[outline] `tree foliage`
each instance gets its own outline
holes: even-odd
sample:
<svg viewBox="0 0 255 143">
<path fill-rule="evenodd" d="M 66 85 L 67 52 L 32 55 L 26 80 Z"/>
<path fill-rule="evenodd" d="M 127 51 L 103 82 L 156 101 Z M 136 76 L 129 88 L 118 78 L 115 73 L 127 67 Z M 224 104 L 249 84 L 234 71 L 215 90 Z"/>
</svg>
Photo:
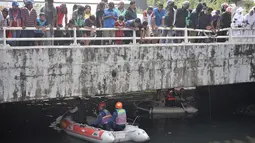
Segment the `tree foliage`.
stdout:
<svg viewBox="0 0 255 143">
<path fill-rule="evenodd" d="M 213 8 L 215 10 L 220 10 L 221 4 L 224 3 L 230 3 L 239 4 L 237 3 L 242 2 L 244 7 L 246 10 L 247 12 L 253 5 L 254 7 L 254 1 L 252 0 L 202 0 L 203 3 L 204 1 L 207 5 L 209 7 Z M 147 0 L 147 4 L 152 6 L 156 6 L 157 3 L 162 2 L 162 0 Z M 196 8 L 196 7 L 199 2 L 199 0 L 190 0 L 190 8 L 192 9 Z M 175 0 L 175 3 L 179 9 L 181 7 L 183 2 L 187 0 Z M 166 7 L 166 2 L 164 4 Z"/>
</svg>

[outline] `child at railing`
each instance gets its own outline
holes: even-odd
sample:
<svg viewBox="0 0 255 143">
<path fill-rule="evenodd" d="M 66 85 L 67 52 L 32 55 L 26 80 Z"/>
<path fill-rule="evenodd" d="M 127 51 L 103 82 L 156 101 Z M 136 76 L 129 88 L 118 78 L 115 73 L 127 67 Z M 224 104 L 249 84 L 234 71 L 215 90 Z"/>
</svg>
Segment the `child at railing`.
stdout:
<svg viewBox="0 0 255 143">
<path fill-rule="evenodd" d="M 117 20 L 114 26 L 116 27 L 114 28 L 120 28 L 118 29 L 124 28 L 124 16 L 119 16 L 118 22 Z M 116 30 L 115 36 L 118 37 L 123 37 L 124 36 L 124 32 L 121 30 Z M 123 40 L 116 40 L 116 44 L 123 44 Z"/>
<path fill-rule="evenodd" d="M 48 26 L 46 19 L 45 20 L 45 15 L 44 13 L 40 13 L 39 15 L 39 19 L 38 17 L 37 20 L 36 28 L 39 29 L 34 31 L 35 35 L 36 38 L 40 37 L 44 37 L 44 33 L 45 35 L 47 24 Z M 35 45 L 43 45 L 43 41 L 35 41 Z"/>
<path fill-rule="evenodd" d="M 96 29 L 92 28 L 96 26 L 96 19 L 95 15 L 91 15 L 90 17 L 89 15 L 89 18 L 85 20 L 85 28 L 87 28 L 91 30 L 92 31 L 85 31 L 84 37 L 94 37 L 95 35 L 95 30 Z M 91 44 L 90 43 L 90 40 L 84 40 L 84 44 L 87 45 Z"/>
</svg>

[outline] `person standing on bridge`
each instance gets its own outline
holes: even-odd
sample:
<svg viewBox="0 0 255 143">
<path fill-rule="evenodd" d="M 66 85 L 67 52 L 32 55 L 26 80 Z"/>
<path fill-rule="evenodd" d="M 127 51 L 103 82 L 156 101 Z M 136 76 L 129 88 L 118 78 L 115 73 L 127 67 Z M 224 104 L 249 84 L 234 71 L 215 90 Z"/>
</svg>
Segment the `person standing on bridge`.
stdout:
<svg viewBox="0 0 255 143">
<path fill-rule="evenodd" d="M 118 18 L 117 12 L 115 11 L 114 10 L 114 3 L 112 2 L 109 3 L 109 8 L 104 10 L 104 15 L 103 17 L 104 21 L 103 19 L 104 25 L 103 23 L 104 28 L 114 28 L 114 25 Z M 115 35 L 114 36 L 115 31 L 107 30 L 105 31 L 103 31 L 104 38 L 105 37 L 114 37 Z M 109 45 L 112 44 L 112 40 L 106 40 L 104 41 L 105 45 Z"/>
<path fill-rule="evenodd" d="M 45 5 L 41 8 L 40 12 L 41 12 L 45 13 L 46 17 L 46 21 L 48 22 L 50 29 L 50 31 L 47 31 L 45 36 L 48 38 L 53 37 L 54 37 L 54 31 L 53 29 L 55 25 L 56 20 L 58 17 L 57 18 L 57 14 L 56 10 L 57 11 L 53 4 L 54 2 L 54 0 L 45 0 Z M 53 45 L 53 42 L 51 41 L 45 41 L 45 45 Z"/>
<path fill-rule="evenodd" d="M 13 3 L 12 1 L 12 8 L 9 9 L 10 24 L 8 25 L 11 27 L 22 27 L 21 18 L 21 9 L 19 7 L 19 3 L 14 1 Z M 21 31 L 19 30 L 12 30 L 12 38 L 19 38 L 21 35 Z M 18 46 L 19 44 L 17 43 L 20 43 L 15 40 L 11 42 L 11 46 Z"/>
<path fill-rule="evenodd" d="M 118 8 L 115 9 L 116 13 L 117 11 L 118 17 L 123 16 L 125 16 L 126 12 L 126 9 L 124 7 L 124 2 L 122 1 L 118 4 Z"/>
<path fill-rule="evenodd" d="M 56 23 L 57 31 L 55 31 L 55 37 L 63 37 L 63 31 L 61 30 L 58 29 L 63 27 L 63 19 L 65 16 L 65 26 L 67 26 L 68 16 L 67 17 L 68 13 L 67 9 L 66 4 L 61 4 L 61 5 L 56 7 L 57 16 Z M 56 41 L 55 40 L 54 45 L 62 45 L 64 44 L 60 44 L 64 42 L 59 41 Z"/>
<path fill-rule="evenodd" d="M 43 37 L 46 31 L 46 28 L 48 24 L 47 23 L 46 18 L 45 20 L 45 15 L 44 13 L 40 13 L 39 15 L 39 19 L 38 17 L 37 20 L 36 28 L 39 29 L 34 31 L 35 35 L 36 38 L 41 37 Z M 35 41 L 35 45 L 43 45 L 43 41 Z"/>
<path fill-rule="evenodd" d="M 168 0 L 167 7 L 166 11 L 167 9 L 167 11 L 165 15 L 162 20 L 162 25 L 167 28 L 170 28 L 170 30 L 166 29 L 163 30 L 162 36 L 164 37 L 168 36 L 172 37 L 174 33 L 174 31 L 172 30 L 174 26 L 176 18 L 176 10 L 174 8 L 174 1 L 170 0 Z M 172 43 L 173 40 L 169 39 L 168 38 L 167 43 Z M 162 39 L 162 43 L 166 43 L 166 39 Z"/>
<path fill-rule="evenodd" d="M 188 26 L 187 19 L 188 19 L 190 15 L 190 11 L 188 10 L 190 5 L 190 2 L 188 1 L 184 1 L 182 5 L 182 8 L 177 9 L 176 17 L 177 17 L 175 22 L 175 26 L 178 28 L 184 28 Z M 177 30 L 176 32 L 176 36 L 180 37 L 183 36 L 184 36 L 184 31 L 182 30 Z M 180 43 L 184 40 L 182 39 L 178 39 L 173 41 L 176 41 L 176 43 Z"/>
<path fill-rule="evenodd" d="M 121 30 L 116 30 L 115 36 L 118 37 L 123 37 L 124 35 L 124 31 L 120 29 L 125 27 L 123 26 L 125 25 L 124 22 L 124 16 L 120 15 L 117 21 L 116 21 L 114 26 L 116 27 L 114 28 L 118 28 Z M 116 40 L 115 44 L 123 44 L 123 40 Z"/>
<path fill-rule="evenodd" d="M 104 14 L 105 4 L 104 2 L 100 2 L 98 6 L 98 8 L 96 12 L 96 24 L 97 28 L 103 28 L 103 23 L 104 25 L 103 18 Z M 102 31 L 98 30 L 96 33 L 97 37 L 102 37 Z M 102 41 L 101 40 L 97 40 L 95 43 L 97 44 L 95 45 L 101 45 L 102 43 Z"/>
<path fill-rule="evenodd" d="M 91 6 L 90 5 L 86 5 L 85 8 L 84 18 L 85 20 L 90 18 L 91 14 Z"/>
<path fill-rule="evenodd" d="M 22 21 L 23 29 L 25 29 L 27 27 L 35 27 L 37 22 L 37 13 L 35 9 L 33 8 L 33 4 L 32 2 L 28 0 L 27 2 L 26 0 L 25 7 L 22 8 Z M 25 38 L 34 38 L 35 35 L 33 30 L 23 30 L 22 33 L 22 37 Z M 22 44 L 22 46 L 33 46 L 34 44 L 34 42 L 32 41 L 23 41 Z"/>
<path fill-rule="evenodd" d="M 196 29 L 198 29 L 199 25 L 199 21 L 202 9 L 203 9 L 203 7 L 202 3 L 199 3 L 196 8 L 196 9 L 193 10 L 190 15 L 189 22 L 189 28 Z M 198 32 L 194 31 L 189 31 L 189 35 L 192 36 L 197 36 Z M 190 39 L 191 43 L 195 43 L 199 40 L 196 39 Z"/>
<path fill-rule="evenodd" d="M 129 8 L 126 10 L 125 17 L 125 21 L 132 20 L 136 19 L 137 18 L 136 7 L 136 2 L 135 1 L 131 1 L 130 4 Z"/>
<path fill-rule="evenodd" d="M 165 14 L 165 9 L 163 7 L 165 6 L 161 3 L 160 2 L 156 8 L 154 8 L 153 12 L 155 16 L 154 15 L 154 20 L 151 22 L 153 22 L 152 25 L 153 35 L 156 37 L 161 35 L 161 30 L 160 30 L 157 28 L 162 26 L 162 20 Z M 157 42 L 158 44 L 160 40 L 157 40 Z"/>
</svg>

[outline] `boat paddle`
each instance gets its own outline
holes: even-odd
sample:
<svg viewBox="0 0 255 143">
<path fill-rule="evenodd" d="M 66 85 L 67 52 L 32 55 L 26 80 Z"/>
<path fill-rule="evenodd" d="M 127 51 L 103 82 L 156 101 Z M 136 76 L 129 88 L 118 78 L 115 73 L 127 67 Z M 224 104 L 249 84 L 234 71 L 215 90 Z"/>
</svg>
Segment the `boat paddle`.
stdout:
<svg viewBox="0 0 255 143">
<path fill-rule="evenodd" d="M 75 113 L 78 109 L 77 105 L 74 109 L 66 111 L 63 115 L 59 116 L 56 120 L 57 123 L 61 122 L 60 121 L 63 117 L 64 116 L 69 112 L 71 113 Z"/>
</svg>

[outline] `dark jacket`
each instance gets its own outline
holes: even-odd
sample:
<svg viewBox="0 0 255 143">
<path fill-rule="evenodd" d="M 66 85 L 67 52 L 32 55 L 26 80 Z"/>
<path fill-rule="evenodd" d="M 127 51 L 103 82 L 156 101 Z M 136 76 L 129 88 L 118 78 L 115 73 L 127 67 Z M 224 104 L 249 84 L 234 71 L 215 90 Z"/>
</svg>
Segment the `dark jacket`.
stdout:
<svg viewBox="0 0 255 143">
<path fill-rule="evenodd" d="M 197 29 L 198 28 L 198 24 L 201 11 L 203 7 L 201 3 L 199 3 L 196 8 L 196 9 L 193 10 L 190 15 L 189 26 L 191 28 Z"/>
<path fill-rule="evenodd" d="M 203 12 L 202 11 L 199 19 L 199 29 L 206 29 L 206 27 L 211 25 L 212 15 L 210 14 L 211 15 L 206 14 Z"/>
<path fill-rule="evenodd" d="M 176 11 L 173 9 L 169 9 L 166 13 L 164 17 L 164 22 L 165 26 L 170 27 L 170 26 L 174 26 L 176 18 Z"/>
<path fill-rule="evenodd" d="M 136 10 L 133 10 L 129 7 L 126 11 L 125 18 L 126 22 L 128 20 L 132 20 L 137 18 L 137 15 Z"/>
<path fill-rule="evenodd" d="M 178 9 L 177 10 L 176 19 L 175 26 L 178 27 L 183 28 L 187 26 L 186 23 L 186 17 L 187 19 L 189 15 L 189 11 L 186 9 L 180 8 Z"/>
<path fill-rule="evenodd" d="M 222 12 L 221 19 L 221 28 L 229 28 L 231 24 L 231 14 L 228 12 L 224 12 L 223 14 Z"/>
</svg>

